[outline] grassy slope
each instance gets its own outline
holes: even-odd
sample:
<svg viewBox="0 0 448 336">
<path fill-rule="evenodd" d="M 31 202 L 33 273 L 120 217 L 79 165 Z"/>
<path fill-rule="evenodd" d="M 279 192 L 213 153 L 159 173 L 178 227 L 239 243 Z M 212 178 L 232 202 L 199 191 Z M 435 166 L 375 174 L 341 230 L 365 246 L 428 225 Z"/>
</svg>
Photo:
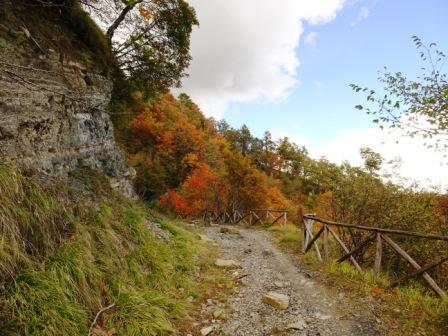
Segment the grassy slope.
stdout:
<svg viewBox="0 0 448 336">
<path fill-rule="evenodd" d="M 389 279 L 384 275 L 378 279 L 374 279 L 370 271 L 362 275 L 358 273 L 356 269 L 346 262 L 339 264 L 333 260 L 323 265 L 316 258 L 314 252 L 303 255 L 300 249 L 301 243 L 300 239 L 301 233 L 297 227 L 293 226 L 284 227 L 274 226 L 270 228 L 277 238 L 279 245 L 285 250 L 299 256 L 300 260 L 310 269 L 315 272 L 331 286 L 339 291 L 344 292 L 348 297 L 371 296 L 375 297 L 375 308 L 377 315 L 381 317 L 386 329 L 391 336 L 424 335 L 432 336 L 448 334 L 448 304 L 443 302 L 429 293 L 426 288 L 417 283 L 413 283 L 391 290 L 387 289 Z M 334 246 L 333 251 L 338 248 Z"/>
<path fill-rule="evenodd" d="M 87 335 L 89 326 L 99 309 L 113 303 L 115 307 L 105 313 L 99 321 L 101 329 L 121 335 L 163 335 L 172 332 L 186 318 L 191 305 L 186 298 L 200 296 L 211 286 L 215 276 L 209 266 L 214 253 L 193 234 L 166 219 L 156 215 L 143 204 L 126 199 L 112 191 L 101 177 L 91 172 L 81 172 L 75 189 L 61 183 L 52 190 L 45 190 L 31 178 L 25 177 L 13 170 L 0 165 L 0 335 Z M 165 229 L 172 233 L 173 237 L 167 242 L 155 238 L 147 228 L 147 220 L 159 223 Z"/>
</svg>

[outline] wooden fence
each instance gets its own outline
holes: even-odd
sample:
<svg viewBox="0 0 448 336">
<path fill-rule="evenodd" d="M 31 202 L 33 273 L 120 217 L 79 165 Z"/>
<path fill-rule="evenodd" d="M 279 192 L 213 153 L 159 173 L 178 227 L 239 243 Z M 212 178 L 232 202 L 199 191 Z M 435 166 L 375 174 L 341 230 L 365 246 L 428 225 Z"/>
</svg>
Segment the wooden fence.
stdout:
<svg viewBox="0 0 448 336">
<path fill-rule="evenodd" d="M 257 209 L 252 209 L 250 210 L 225 210 L 220 212 L 216 211 L 212 211 L 208 210 L 204 212 L 203 219 L 206 222 L 226 223 L 231 224 L 236 224 L 243 223 L 247 225 L 252 225 L 263 222 L 268 222 L 272 225 L 277 223 L 281 223 L 286 226 L 288 219 L 288 210 Z"/>
<path fill-rule="evenodd" d="M 389 246 L 401 257 L 413 267 L 414 271 L 391 283 L 390 287 L 392 288 L 404 283 L 411 279 L 419 276 L 423 278 L 431 289 L 439 295 L 443 300 L 448 300 L 447 294 L 441 289 L 428 272 L 448 260 L 448 236 L 444 236 L 418 233 L 393 229 L 387 229 L 335 222 L 319 218 L 314 215 L 303 215 L 303 227 L 302 234 L 303 252 L 306 253 L 314 247 L 318 260 L 329 260 L 329 236 L 331 235 L 343 251 L 343 255 L 336 262 L 342 262 L 348 259 L 358 271 L 362 273 L 364 272 L 355 258 L 365 254 L 370 245 L 374 245 L 375 249 L 375 257 L 373 269 L 374 276 L 378 277 L 380 273 L 383 251 L 383 242 Z M 446 242 L 446 248 L 441 252 L 445 254 L 438 259 L 421 267 L 402 247 L 400 247 L 390 236 L 394 235 L 405 236 L 420 239 L 428 239 Z M 340 234 L 347 230 L 359 230 L 371 233 L 365 239 L 356 244 L 352 241 L 353 248 L 350 250 L 338 234 L 334 228 L 338 228 Z M 317 243 L 318 238 L 322 238 L 322 252 Z"/>
</svg>

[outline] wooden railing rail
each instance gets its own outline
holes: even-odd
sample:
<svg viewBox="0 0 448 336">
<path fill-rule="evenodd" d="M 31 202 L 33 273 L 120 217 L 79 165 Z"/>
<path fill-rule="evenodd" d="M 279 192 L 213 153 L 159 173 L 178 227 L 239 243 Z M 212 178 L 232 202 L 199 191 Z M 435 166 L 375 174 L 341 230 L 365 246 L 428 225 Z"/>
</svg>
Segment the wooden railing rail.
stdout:
<svg viewBox="0 0 448 336">
<path fill-rule="evenodd" d="M 321 223 L 335 226 L 351 228 L 360 229 L 360 230 L 376 232 L 381 233 L 386 233 L 402 235 L 430 239 L 448 241 L 448 236 L 427 234 L 424 234 L 408 231 L 393 229 L 389 229 L 372 227 L 345 223 L 335 222 L 323 219 L 309 215 L 304 215 L 303 218 L 306 219 L 311 219 Z"/>
<path fill-rule="evenodd" d="M 215 211 L 207 210 L 204 212 L 203 219 L 206 222 L 212 222 L 232 224 L 236 224 L 243 223 L 247 225 L 253 225 L 262 222 L 268 222 L 272 225 L 280 222 L 284 225 L 286 225 L 288 221 L 288 217 L 289 211 L 280 209 L 257 209 L 239 210 L 235 209 L 233 210 L 229 210 Z"/>
<path fill-rule="evenodd" d="M 448 261 L 448 255 L 441 258 L 427 265 L 421 266 L 402 248 L 393 240 L 388 235 L 396 235 L 424 239 L 428 239 L 448 242 L 448 236 L 429 234 L 424 234 L 415 232 L 393 229 L 388 229 L 336 222 L 319 218 L 312 214 L 303 215 L 302 236 L 302 249 L 305 254 L 314 246 L 317 257 L 320 261 L 329 259 L 329 232 L 335 241 L 342 249 L 345 253 L 336 261 L 340 263 L 348 259 L 359 272 L 363 274 L 363 270 L 355 258 L 358 254 L 364 254 L 370 245 L 375 242 L 375 258 L 373 268 L 373 273 L 376 278 L 380 275 L 382 258 L 383 242 L 390 246 L 398 255 L 409 263 L 413 267 L 415 271 L 391 283 L 390 287 L 392 288 L 404 283 L 413 278 L 420 276 L 424 279 L 430 288 L 444 300 L 448 300 L 447 295 L 427 272 L 447 261 Z M 332 227 L 347 228 L 369 232 L 373 233 L 357 244 L 351 243 L 356 246 L 350 250 L 345 243 Z M 320 237 L 323 237 L 322 247 L 323 251 L 323 259 L 317 242 Z M 315 222 L 322 225 L 316 233 L 312 233 Z M 448 243 L 445 250 L 448 251 Z"/>
</svg>

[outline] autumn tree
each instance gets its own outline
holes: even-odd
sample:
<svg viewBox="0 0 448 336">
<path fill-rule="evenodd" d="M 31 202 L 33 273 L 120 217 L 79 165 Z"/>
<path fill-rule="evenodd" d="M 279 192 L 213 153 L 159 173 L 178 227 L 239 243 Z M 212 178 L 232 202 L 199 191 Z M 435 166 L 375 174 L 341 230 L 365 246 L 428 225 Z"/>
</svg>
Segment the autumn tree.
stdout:
<svg viewBox="0 0 448 336">
<path fill-rule="evenodd" d="M 228 200 L 229 188 L 225 180 L 207 164 L 203 163 L 193 171 L 190 176 L 186 179 L 181 188 L 182 193 L 188 201 L 192 210 L 192 213 L 199 217 L 202 215 L 205 210 L 212 210 L 221 211 L 227 208 L 228 204 Z"/>
<path fill-rule="evenodd" d="M 160 202 L 163 207 L 168 210 L 175 214 L 185 217 L 191 215 L 192 211 L 185 197 L 170 188 L 165 194 L 160 197 Z"/>
<path fill-rule="evenodd" d="M 286 199 L 281 194 L 275 181 L 269 177 L 255 166 L 250 158 L 237 151 L 232 151 L 225 157 L 226 175 L 226 180 L 228 181 L 230 189 L 229 200 L 237 209 L 245 209 L 264 208 L 272 206 L 276 208 L 285 208 L 287 204 Z"/>
</svg>

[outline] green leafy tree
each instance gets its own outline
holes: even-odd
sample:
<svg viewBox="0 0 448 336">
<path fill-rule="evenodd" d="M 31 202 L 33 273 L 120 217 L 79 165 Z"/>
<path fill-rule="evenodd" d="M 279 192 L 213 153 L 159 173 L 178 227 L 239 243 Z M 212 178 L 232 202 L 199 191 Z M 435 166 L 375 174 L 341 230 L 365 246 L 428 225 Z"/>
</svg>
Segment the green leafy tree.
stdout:
<svg viewBox="0 0 448 336">
<path fill-rule="evenodd" d="M 104 29 L 112 47 L 119 66 L 130 83 L 135 87 L 150 95 L 166 91 L 170 88 L 180 86 L 180 79 L 186 75 L 185 71 L 189 65 L 191 58 L 189 51 L 192 27 L 198 23 L 194 9 L 184 0 L 94 0 L 88 2 L 82 0 L 84 6 L 100 24 Z"/>
<path fill-rule="evenodd" d="M 372 174 L 373 174 L 379 171 L 384 160 L 380 154 L 373 151 L 371 148 L 367 147 L 362 147 L 360 150 L 360 154 L 362 158 L 364 161 L 364 165 L 367 170 Z"/>
<path fill-rule="evenodd" d="M 368 88 L 363 88 L 355 84 L 350 85 L 355 92 L 361 92 L 366 94 L 367 102 L 374 107 L 358 105 L 354 108 L 364 111 L 374 117 L 373 122 L 379 124 L 381 128 L 385 126 L 397 129 L 402 129 L 409 137 L 420 136 L 431 141 L 426 142 L 426 146 L 444 150 L 448 149 L 448 81 L 447 74 L 443 69 L 446 59 L 445 53 L 437 49 L 437 44 L 432 43 L 428 46 L 422 43 L 420 38 L 413 36 L 413 40 L 422 60 L 428 64 L 422 68 L 422 72 L 414 81 L 401 72 L 390 72 L 386 67 L 380 75 L 379 80 L 384 86 L 384 95 Z"/>
</svg>

